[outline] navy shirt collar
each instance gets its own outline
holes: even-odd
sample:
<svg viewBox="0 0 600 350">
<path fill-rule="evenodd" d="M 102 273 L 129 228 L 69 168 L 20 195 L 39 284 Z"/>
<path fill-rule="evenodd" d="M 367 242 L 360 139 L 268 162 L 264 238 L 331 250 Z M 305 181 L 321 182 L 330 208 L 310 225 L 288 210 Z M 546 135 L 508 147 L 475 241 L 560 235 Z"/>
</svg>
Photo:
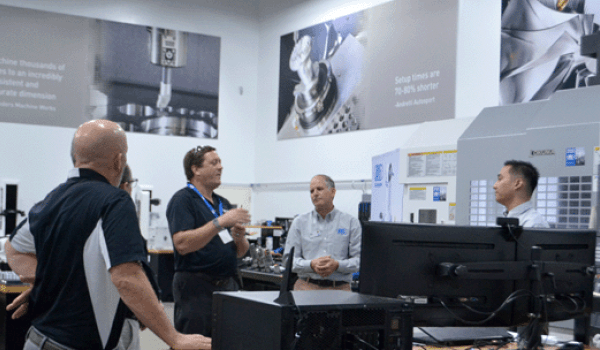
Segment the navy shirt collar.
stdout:
<svg viewBox="0 0 600 350">
<path fill-rule="evenodd" d="M 93 170 L 85 168 L 74 168 L 69 171 L 68 176 L 69 179 L 76 178 L 81 178 L 93 180 L 100 181 L 110 184 L 108 180 L 102 175 Z"/>
</svg>

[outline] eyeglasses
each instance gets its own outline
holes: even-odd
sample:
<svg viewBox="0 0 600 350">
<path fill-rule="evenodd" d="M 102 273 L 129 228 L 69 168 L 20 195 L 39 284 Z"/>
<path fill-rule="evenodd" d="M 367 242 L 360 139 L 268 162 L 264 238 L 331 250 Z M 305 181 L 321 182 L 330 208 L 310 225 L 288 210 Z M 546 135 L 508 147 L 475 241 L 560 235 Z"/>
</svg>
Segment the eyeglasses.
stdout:
<svg viewBox="0 0 600 350">
<path fill-rule="evenodd" d="M 127 183 L 131 186 L 134 187 L 138 181 L 138 179 L 129 179 L 131 180 L 123 181 L 123 183 Z"/>
<path fill-rule="evenodd" d="M 192 149 L 191 151 L 194 157 L 203 156 L 204 154 L 209 152 L 215 150 L 215 148 L 209 145 L 204 145 L 206 146 L 198 146 Z"/>
</svg>

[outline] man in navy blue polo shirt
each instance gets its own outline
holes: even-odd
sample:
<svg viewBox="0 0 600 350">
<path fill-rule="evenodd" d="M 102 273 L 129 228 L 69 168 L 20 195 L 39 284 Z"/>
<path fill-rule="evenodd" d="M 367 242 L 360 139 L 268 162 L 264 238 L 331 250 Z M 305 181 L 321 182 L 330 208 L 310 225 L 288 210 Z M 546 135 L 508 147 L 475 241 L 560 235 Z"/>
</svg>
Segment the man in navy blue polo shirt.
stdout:
<svg viewBox="0 0 600 350">
<path fill-rule="evenodd" d="M 174 194 L 167 206 L 167 217 L 175 251 L 175 271 L 173 283 L 174 309 L 174 321 L 176 330 L 186 334 L 198 333 L 208 336 L 212 334 L 212 292 L 217 291 L 225 291 L 238 290 L 237 278 L 237 258 L 244 256 L 250 245 L 245 237 L 244 224 L 251 220 L 247 211 L 241 208 L 232 209 L 229 201 L 213 192 L 221 183 L 222 164 L 220 159 L 213 146 L 196 147 L 185 154 L 184 161 L 185 174 L 189 182 L 185 187 Z"/>
<path fill-rule="evenodd" d="M 6 246 L 7 258 L 12 269 L 21 276 L 35 276 L 33 286 L 30 290 L 28 312 L 33 320 L 24 349 L 115 349 L 123 324 L 125 305 L 131 309 L 138 319 L 172 347 L 179 349 L 210 349 L 210 339 L 199 335 L 183 335 L 172 327 L 154 292 L 141 264 L 146 261 L 145 245 L 140 233 L 133 202 L 126 192 L 117 188 L 127 162 L 127 143 L 124 131 L 115 123 L 105 120 L 96 120 L 82 124 L 76 132 L 71 146 L 75 168 L 70 171 L 68 180 L 57 187 L 31 209 L 26 220 L 15 230 Z"/>
</svg>

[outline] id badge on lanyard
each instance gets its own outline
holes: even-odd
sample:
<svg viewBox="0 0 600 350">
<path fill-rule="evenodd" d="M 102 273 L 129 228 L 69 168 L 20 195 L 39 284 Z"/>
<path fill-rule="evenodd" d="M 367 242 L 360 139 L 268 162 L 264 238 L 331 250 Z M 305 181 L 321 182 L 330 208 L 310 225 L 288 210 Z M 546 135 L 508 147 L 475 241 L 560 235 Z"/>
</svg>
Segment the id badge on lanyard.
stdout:
<svg viewBox="0 0 600 350">
<path fill-rule="evenodd" d="M 187 186 L 198 194 L 212 213 L 215 218 L 217 218 L 223 214 L 223 203 L 219 199 L 219 213 L 217 213 L 212 205 L 208 201 L 199 191 L 193 184 L 189 183 L 188 182 Z M 227 229 L 224 229 L 219 232 L 219 235 L 224 245 L 234 240 L 233 239 Z"/>
</svg>

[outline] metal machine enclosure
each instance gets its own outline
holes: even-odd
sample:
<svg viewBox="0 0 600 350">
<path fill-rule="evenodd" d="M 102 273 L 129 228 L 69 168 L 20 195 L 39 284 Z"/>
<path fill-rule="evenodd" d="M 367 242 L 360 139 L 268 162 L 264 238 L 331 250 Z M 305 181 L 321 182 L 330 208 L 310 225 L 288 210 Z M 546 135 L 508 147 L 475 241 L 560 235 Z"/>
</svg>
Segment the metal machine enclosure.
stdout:
<svg viewBox="0 0 600 350">
<path fill-rule="evenodd" d="M 505 208 L 496 202 L 493 187 L 499 172 L 505 161 L 513 159 L 531 162 L 540 171 L 540 181 L 532 199 L 534 206 L 544 216 L 553 228 L 588 228 L 596 200 L 598 167 L 598 147 L 600 143 L 600 120 L 598 114 L 600 87 L 559 91 L 548 100 L 484 109 L 466 130 L 458 140 L 456 225 L 492 226 L 496 224 L 496 217 L 501 216 Z"/>
<path fill-rule="evenodd" d="M 431 122 L 422 123 L 409 139 L 405 142 L 400 152 L 400 170 L 396 177 L 403 188 L 403 205 L 402 222 L 449 224 L 454 224 L 455 218 L 456 196 L 457 140 L 472 122 L 474 118 L 464 118 L 459 120 Z"/>
</svg>

